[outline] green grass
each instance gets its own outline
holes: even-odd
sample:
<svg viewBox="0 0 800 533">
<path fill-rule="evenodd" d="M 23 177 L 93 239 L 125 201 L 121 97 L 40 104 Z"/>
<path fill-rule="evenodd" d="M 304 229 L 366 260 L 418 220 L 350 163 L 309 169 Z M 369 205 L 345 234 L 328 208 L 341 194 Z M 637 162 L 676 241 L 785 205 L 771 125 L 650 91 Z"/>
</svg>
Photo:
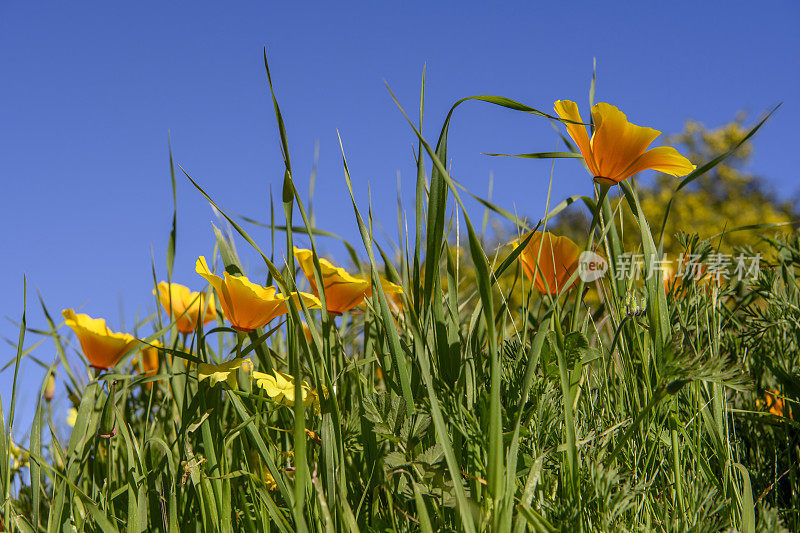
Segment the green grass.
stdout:
<svg viewBox="0 0 800 533">
<path fill-rule="evenodd" d="M 614 267 L 628 251 L 659 257 L 661 236 L 651 230 L 632 181 L 590 198 L 575 196 L 553 207 L 535 226 L 465 190 L 447 170 L 449 121 L 460 104 L 474 100 L 516 110 L 544 123 L 558 118 L 502 96 L 477 96 L 459 100 L 450 111 L 434 146 L 422 134 L 424 80 L 417 123 L 406 116 L 416 145 L 416 204 L 408 211 L 398 203 L 399 226 L 414 228 L 398 236 L 399 258 L 387 253 L 373 237 L 373 206 L 357 205 L 342 142 L 343 172 L 362 243 L 346 243 L 354 258 L 367 257 L 362 270 L 374 292 L 361 311 L 338 316 L 291 303 L 289 313 L 263 330 L 240 336 L 221 320 L 186 337 L 160 309 L 135 325 L 142 341 L 160 340 L 169 354 L 155 376 L 136 374 L 128 357 L 110 371 L 98 375 L 76 363 L 80 347 L 64 325 L 54 322 L 40 297 L 48 328 L 31 329 L 22 315 L 9 414 L 0 433 L 0 480 L 5 498 L 0 509 L 6 531 L 444 531 L 775 530 L 800 528 L 800 425 L 793 419 L 772 415 L 759 403 L 765 389 L 780 390 L 787 404 L 800 413 L 800 293 L 794 272 L 800 265 L 800 239 L 769 240 L 775 258 L 764 260 L 756 281 L 716 285 L 690 284 L 679 293 L 666 291 L 659 272 L 642 285 L 606 277 L 556 298 L 536 295 L 516 260 L 523 247 L 489 246 L 470 220 L 461 194 L 477 198 L 490 214 L 514 225 L 516 233 L 544 227 L 573 202 L 583 200 L 593 214 L 591 241 Z M 309 289 L 291 254 L 297 233 L 308 239 L 316 252 L 319 240 L 336 236 L 319 228 L 297 192 L 283 118 L 272 92 L 285 168 L 281 197 L 283 221 L 271 204 L 269 223 L 232 216 L 169 158 L 177 214 L 176 179 L 186 178 L 214 205 L 240 242 L 255 248 L 280 292 Z M 57 356 L 49 370 L 68 391 L 78 413 L 68 439 L 62 440 L 64 412 L 41 399 L 22 453 L 28 464 L 16 465 L 11 444 L 19 367 L 30 334 L 54 344 Z M 238 389 L 197 381 L 197 362 L 219 363 L 238 354 L 251 359 L 259 372 L 276 368 L 295 376 L 295 396 L 301 396 L 301 378 L 320 392 L 320 410 L 273 401 L 241 372 Z M 215 230 L 217 271 L 244 272 L 231 235 Z M 197 280 L 172 280 L 178 217 L 173 217 L 164 271 L 153 265 L 153 277 L 196 286 Z M 382 288 L 381 277 L 404 287 L 402 316 L 397 315 Z M 271 229 L 271 249 L 262 251 L 243 226 L 256 223 Z M 703 256 L 714 252 L 714 242 L 683 235 L 686 249 Z M 720 156 L 676 184 L 676 203 L 684 186 L 725 159 Z M 532 158 L 577 157 L 573 151 L 523 154 Z M 622 250 L 623 233 L 637 234 L 637 250 Z M 622 227 L 620 209 L 633 212 L 637 226 Z M 315 263 L 317 286 L 322 286 L 319 262 Z M 101 439 L 113 426 L 116 436 Z"/>
</svg>

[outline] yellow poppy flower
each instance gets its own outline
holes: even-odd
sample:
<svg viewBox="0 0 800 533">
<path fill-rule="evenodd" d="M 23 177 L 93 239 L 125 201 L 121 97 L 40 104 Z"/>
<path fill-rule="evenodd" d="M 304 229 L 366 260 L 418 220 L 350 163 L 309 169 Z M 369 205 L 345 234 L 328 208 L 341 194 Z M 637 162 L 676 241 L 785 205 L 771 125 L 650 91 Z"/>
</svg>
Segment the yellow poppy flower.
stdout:
<svg viewBox="0 0 800 533">
<path fill-rule="evenodd" d="M 253 372 L 252 376 L 256 380 L 256 384 L 266 392 L 269 397 L 284 405 L 293 406 L 295 401 L 295 386 L 294 377 L 276 370 L 273 374 L 258 372 Z M 316 390 L 312 389 L 307 382 L 303 382 L 301 387 L 302 393 L 302 401 L 306 407 L 314 407 L 319 410 L 319 398 Z"/>
<path fill-rule="evenodd" d="M 567 282 L 577 270 L 580 253 L 580 249 L 575 243 L 565 236 L 556 236 L 548 232 L 535 231 L 525 248 L 519 256 L 526 277 L 533 282 L 535 288 L 541 293 L 557 294 L 567 290 L 577 281 L 576 277 L 568 287 Z M 517 246 L 526 238 L 527 234 L 511 245 Z"/>
<path fill-rule="evenodd" d="M 286 302 L 290 297 L 278 293 L 274 287 L 264 287 L 251 282 L 245 276 L 232 276 L 225 271 L 223 278 L 211 273 L 204 257 L 200 256 L 196 264 L 196 272 L 207 279 L 217 293 L 221 306 L 226 317 L 231 323 L 232 328 L 240 331 L 249 332 L 263 326 L 275 318 L 289 312 Z M 308 308 L 319 308 L 320 304 L 317 298 L 311 294 L 295 292 L 291 295 L 297 303 L 297 298 L 301 297 Z"/>
<path fill-rule="evenodd" d="M 592 108 L 591 113 L 595 130 L 590 140 L 585 126 L 577 124 L 566 124 L 567 131 L 575 142 L 589 170 L 597 183 L 608 186 L 614 185 L 643 170 L 652 169 L 675 176 L 685 176 L 697 167 L 672 147 L 659 147 L 648 150 L 649 145 L 662 133 L 652 128 L 639 126 L 628 122 L 627 117 L 616 107 L 607 103 L 597 103 Z M 568 100 L 559 100 L 554 103 L 555 112 L 563 119 L 583 123 L 576 103 Z"/>
<path fill-rule="evenodd" d="M 682 280 L 678 278 L 674 264 L 671 262 L 665 264 L 662 271 L 663 283 L 666 294 L 673 291 L 677 292 Z"/>
<path fill-rule="evenodd" d="M 231 389 L 238 390 L 238 383 L 237 376 L 240 369 L 245 372 L 252 371 L 252 362 L 248 359 L 236 358 L 230 361 L 215 365 L 206 363 L 201 363 L 197 365 L 198 375 L 198 381 L 203 381 L 208 379 L 211 387 L 215 386 L 218 382 L 226 382 Z"/>
<path fill-rule="evenodd" d="M 157 294 L 160 303 L 171 318 L 176 320 L 176 327 L 181 333 L 188 334 L 193 332 L 198 322 L 205 324 L 214 319 L 216 315 L 213 296 L 191 291 L 188 287 L 179 284 L 162 281 L 152 293 Z"/>
<path fill-rule="evenodd" d="M 65 319 L 65 323 L 76 333 L 84 353 L 91 366 L 97 369 L 105 370 L 115 365 L 120 359 L 124 355 L 140 341 L 127 333 L 115 333 L 110 330 L 103 319 L 93 319 L 85 314 L 76 314 L 73 309 L 62 310 L 62 315 Z"/>
<path fill-rule="evenodd" d="M 339 315 L 357 306 L 367 297 L 371 297 L 371 282 L 361 276 L 353 276 L 342 268 L 337 267 L 327 260 L 319 258 L 320 272 L 323 280 L 327 309 L 330 313 Z M 313 253 L 311 250 L 294 248 L 294 253 L 315 295 L 319 296 L 314 275 Z M 400 286 L 382 279 L 381 284 L 385 293 L 389 296 L 403 292 Z"/>
</svg>

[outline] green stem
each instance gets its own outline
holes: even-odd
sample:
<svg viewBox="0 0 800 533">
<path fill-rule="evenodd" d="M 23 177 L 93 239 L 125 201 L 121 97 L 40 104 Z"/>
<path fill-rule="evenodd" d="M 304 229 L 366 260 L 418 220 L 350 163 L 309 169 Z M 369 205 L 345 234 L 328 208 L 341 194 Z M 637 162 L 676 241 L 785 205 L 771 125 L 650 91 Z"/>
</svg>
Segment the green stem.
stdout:
<svg viewBox="0 0 800 533">
<path fill-rule="evenodd" d="M 676 508 L 682 516 L 685 510 L 682 486 L 682 477 L 680 455 L 680 451 L 678 439 L 677 418 L 677 407 L 675 403 L 673 405 L 673 411 L 670 416 L 672 457 L 673 465 L 675 492 L 674 490 Z"/>
<path fill-rule="evenodd" d="M 558 364 L 561 381 L 564 413 L 565 433 L 565 442 L 567 455 L 566 472 L 568 493 L 575 501 L 580 506 L 578 483 L 578 460 L 574 419 L 572 401 L 572 389 L 570 381 L 570 369 L 568 369 L 564 351 L 565 347 L 563 333 L 558 315 L 554 314 L 552 318 L 557 340 L 557 350 Z"/>
<path fill-rule="evenodd" d="M 107 449 L 107 468 L 106 491 L 106 516 L 111 516 L 111 496 L 112 492 L 111 487 L 112 475 L 113 451 L 112 446 L 113 438 L 103 439 L 101 440 L 106 440 L 108 448 Z"/>
<path fill-rule="evenodd" d="M 237 338 L 237 342 L 235 348 L 236 358 L 241 358 L 241 350 L 243 343 L 244 339 L 247 337 L 247 333 L 239 331 L 236 331 Z"/>
<path fill-rule="evenodd" d="M 594 241 L 594 232 L 599 222 L 603 203 L 611 187 L 606 184 L 600 184 L 599 189 L 598 200 L 594 211 L 592 220 L 589 231 L 589 241 L 586 250 L 592 252 Z M 585 285 L 584 281 L 579 278 L 577 289 L 575 293 L 574 300 L 572 320 L 572 330 L 577 332 L 578 328 L 580 311 L 580 303 Z"/>
<path fill-rule="evenodd" d="M 256 331 L 248 333 L 251 344 L 256 345 L 254 350 L 258 358 L 258 362 L 263 366 L 263 370 L 269 373 L 273 373 L 274 368 L 270 354 L 264 348 L 264 344 L 258 344 L 259 340 L 259 336 Z M 239 355 L 237 352 L 237 358 Z"/>
</svg>

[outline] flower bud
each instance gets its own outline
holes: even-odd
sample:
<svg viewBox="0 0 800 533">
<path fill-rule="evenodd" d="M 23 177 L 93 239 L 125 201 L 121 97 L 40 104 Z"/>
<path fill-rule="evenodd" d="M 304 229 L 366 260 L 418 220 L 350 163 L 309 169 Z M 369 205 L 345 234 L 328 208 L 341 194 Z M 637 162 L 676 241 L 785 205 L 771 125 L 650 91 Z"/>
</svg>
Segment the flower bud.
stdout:
<svg viewBox="0 0 800 533">
<path fill-rule="evenodd" d="M 102 438 L 111 438 L 115 436 L 117 432 L 115 425 L 115 396 L 116 380 L 110 385 L 110 390 L 103 409 L 98 429 L 98 435 Z"/>
<path fill-rule="evenodd" d="M 47 380 L 44 391 L 44 399 L 49 402 L 54 398 L 55 392 L 55 376 L 52 374 L 48 374 Z"/>
</svg>

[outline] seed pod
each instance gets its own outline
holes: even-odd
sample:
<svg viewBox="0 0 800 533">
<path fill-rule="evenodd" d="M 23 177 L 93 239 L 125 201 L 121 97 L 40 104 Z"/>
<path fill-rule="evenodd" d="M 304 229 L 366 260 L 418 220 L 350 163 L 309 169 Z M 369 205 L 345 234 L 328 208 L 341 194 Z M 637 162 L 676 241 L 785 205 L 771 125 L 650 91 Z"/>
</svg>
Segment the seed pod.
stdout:
<svg viewBox="0 0 800 533">
<path fill-rule="evenodd" d="M 116 381 L 113 381 L 110 387 L 110 391 L 105 403 L 102 413 L 100 423 L 98 427 L 98 435 L 99 437 L 108 439 L 114 437 L 117 432 L 115 425 L 115 395 Z"/>
</svg>

